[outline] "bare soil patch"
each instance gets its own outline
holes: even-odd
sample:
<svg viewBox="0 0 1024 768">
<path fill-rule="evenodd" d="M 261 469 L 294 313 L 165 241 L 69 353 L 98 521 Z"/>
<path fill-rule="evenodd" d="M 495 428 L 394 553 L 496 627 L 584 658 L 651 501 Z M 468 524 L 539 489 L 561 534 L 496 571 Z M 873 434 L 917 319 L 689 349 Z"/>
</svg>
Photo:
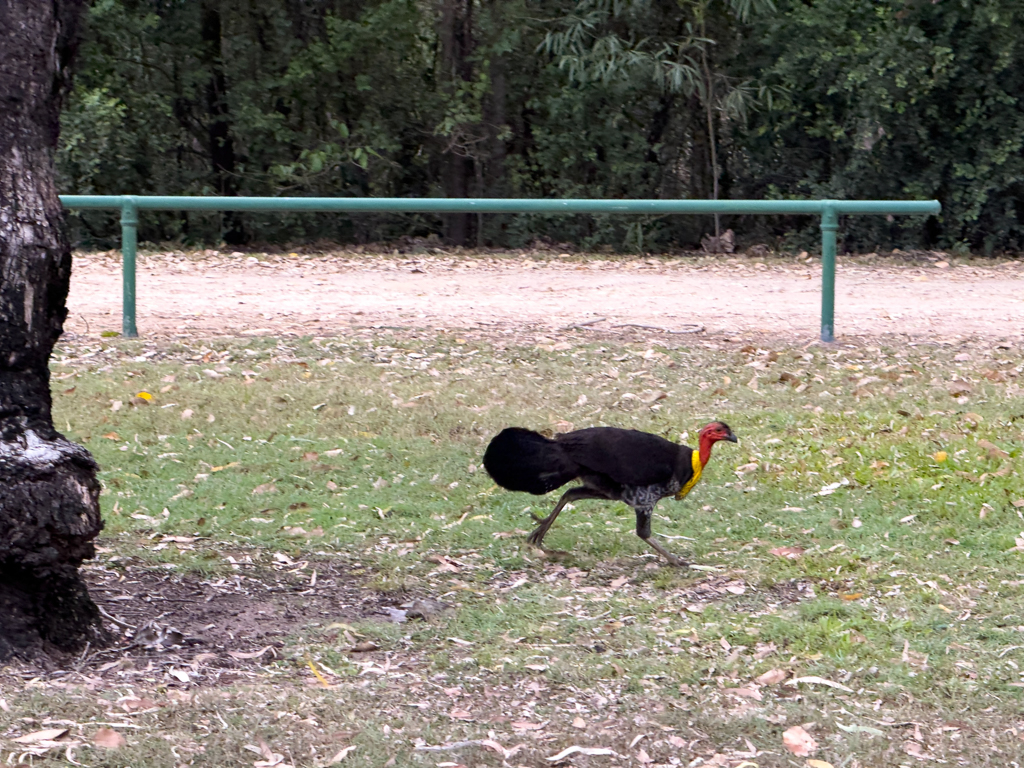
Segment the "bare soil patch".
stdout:
<svg viewBox="0 0 1024 768">
<path fill-rule="evenodd" d="M 338 562 L 322 561 L 312 566 L 302 561 L 294 571 L 278 571 L 268 568 L 248 568 L 243 572 L 205 579 L 140 565 L 132 565 L 116 570 L 102 566 L 87 569 L 87 582 L 96 602 L 107 614 L 136 629 L 156 624 L 177 629 L 183 633 L 185 643 L 214 649 L 248 651 L 270 643 L 277 643 L 295 629 L 311 623 L 326 625 L 333 621 L 353 621 L 374 615 L 379 609 L 379 595 L 363 588 L 359 577 L 350 574 L 348 568 Z M 315 585 L 310 585 L 313 570 L 318 574 Z"/>
<path fill-rule="evenodd" d="M 110 561 L 86 565 L 84 571 L 89 590 L 104 616 L 104 622 L 115 639 L 111 647 L 87 651 L 75 666 L 75 671 L 123 681 L 137 677 L 163 677 L 168 671 L 181 682 L 208 684 L 233 682 L 243 670 L 250 670 L 279 657 L 289 638 L 307 630 L 320 636 L 339 633 L 332 626 L 362 621 L 384 621 L 389 617 L 388 608 L 402 601 L 394 595 L 386 595 L 365 586 L 366 572 L 338 558 L 296 561 L 284 557 L 275 567 L 242 563 L 237 571 L 204 577 L 192 574 L 180 574 L 140 562 Z"/>
<path fill-rule="evenodd" d="M 342 252 L 311 256 L 223 255 L 210 251 L 198 253 L 153 253 L 140 256 L 138 274 L 138 326 L 142 336 L 191 335 L 342 335 L 358 326 L 552 330 L 580 323 L 596 333 L 621 332 L 634 323 L 680 333 L 698 322 L 711 337 L 750 334 L 813 340 L 820 326 L 820 266 L 813 260 L 769 260 L 740 257 L 616 260 L 598 257 L 588 260 L 463 254 L 377 257 Z M 847 338 L 899 335 L 945 341 L 966 337 L 1017 338 L 1024 335 L 1024 261 L 951 263 L 937 255 L 898 264 L 866 258 L 841 258 L 837 277 L 836 333 Z M 120 261 L 112 254 L 76 254 L 66 330 L 80 336 L 120 330 Z"/>
</svg>

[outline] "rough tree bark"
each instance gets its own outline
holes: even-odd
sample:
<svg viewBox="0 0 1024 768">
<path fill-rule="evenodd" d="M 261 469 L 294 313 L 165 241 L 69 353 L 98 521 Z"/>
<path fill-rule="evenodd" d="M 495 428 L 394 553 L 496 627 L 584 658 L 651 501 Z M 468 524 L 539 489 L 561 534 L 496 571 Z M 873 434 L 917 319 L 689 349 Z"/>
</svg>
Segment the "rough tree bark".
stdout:
<svg viewBox="0 0 1024 768">
<path fill-rule="evenodd" d="M 473 0 L 441 0 L 439 24 L 440 60 L 440 82 L 449 97 L 453 97 L 460 81 L 467 82 L 472 79 L 473 73 L 470 57 L 473 51 L 472 23 Z M 473 160 L 450 149 L 443 156 L 442 182 L 446 198 L 466 198 L 473 176 Z M 445 240 L 455 245 L 464 245 L 469 241 L 471 226 L 469 213 L 451 213 L 443 215 Z"/>
<path fill-rule="evenodd" d="M 95 461 L 84 447 L 70 442 L 53 428 L 48 357 L 62 332 L 71 268 L 71 255 L 53 177 L 53 155 L 58 139 L 60 105 L 67 86 L 84 0 L 0 0 L 0 658 L 74 651 L 105 639 L 99 614 L 79 574 L 79 564 L 94 554 L 92 541 L 101 528 Z"/>
<path fill-rule="evenodd" d="M 231 117 L 228 104 L 227 81 L 223 57 L 222 23 L 219 2 L 208 0 L 201 6 L 201 34 L 204 62 L 210 74 L 206 90 L 206 101 L 209 143 L 214 185 L 218 195 L 225 196 L 237 195 L 236 159 L 232 134 Z M 246 237 L 240 212 L 224 212 L 222 217 L 224 242 L 231 245 L 245 243 Z"/>
</svg>

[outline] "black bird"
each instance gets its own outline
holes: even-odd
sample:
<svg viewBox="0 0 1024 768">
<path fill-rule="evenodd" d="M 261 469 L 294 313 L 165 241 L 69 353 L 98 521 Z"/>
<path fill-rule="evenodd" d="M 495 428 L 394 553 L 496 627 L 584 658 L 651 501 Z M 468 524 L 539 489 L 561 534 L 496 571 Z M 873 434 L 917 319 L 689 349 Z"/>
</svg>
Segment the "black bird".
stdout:
<svg viewBox="0 0 1024 768">
<path fill-rule="evenodd" d="M 706 425 L 699 433 L 697 451 L 650 433 L 610 427 L 589 428 L 558 435 L 551 439 L 531 430 L 515 427 L 506 428 L 489 443 L 483 458 L 484 467 L 497 484 L 507 489 L 543 495 L 577 478 L 583 485 L 567 489 L 547 518 L 533 517 L 539 524 L 527 540 L 538 547 L 566 503 L 587 499 L 622 501 L 635 510 L 637 535 L 674 566 L 687 565 L 651 539 L 651 521 L 654 507 L 660 499 L 670 496 L 683 499 L 700 478 L 711 454 L 712 444 L 722 440 L 737 442 L 737 438 L 725 422 L 717 421 Z"/>
</svg>

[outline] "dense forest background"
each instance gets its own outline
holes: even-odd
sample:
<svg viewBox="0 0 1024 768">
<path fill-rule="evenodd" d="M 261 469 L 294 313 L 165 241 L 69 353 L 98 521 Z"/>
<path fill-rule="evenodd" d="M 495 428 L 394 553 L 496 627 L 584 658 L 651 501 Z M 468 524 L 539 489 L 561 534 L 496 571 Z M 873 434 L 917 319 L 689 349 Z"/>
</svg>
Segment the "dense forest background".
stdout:
<svg viewBox="0 0 1024 768">
<path fill-rule="evenodd" d="M 937 247 L 990 253 L 1024 246 L 1024 2 L 1012 0 L 92 0 L 73 94 L 65 108 L 58 164 L 61 192 L 88 194 L 713 198 L 938 198 L 944 213 L 929 219 L 862 217 L 843 222 L 846 249 Z M 588 248 L 652 250 L 691 246 L 715 228 L 713 220 L 693 217 L 318 215 L 165 214 L 143 216 L 143 239 L 239 243 L 319 239 L 362 242 L 436 234 L 455 244 L 521 247 L 538 237 Z M 815 220 L 758 218 L 725 219 L 743 242 L 814 243 Z M 117 235 L 114 217 L 93 213 L 76 217 L 76 239 L 98 244 Z"/>
</svg>

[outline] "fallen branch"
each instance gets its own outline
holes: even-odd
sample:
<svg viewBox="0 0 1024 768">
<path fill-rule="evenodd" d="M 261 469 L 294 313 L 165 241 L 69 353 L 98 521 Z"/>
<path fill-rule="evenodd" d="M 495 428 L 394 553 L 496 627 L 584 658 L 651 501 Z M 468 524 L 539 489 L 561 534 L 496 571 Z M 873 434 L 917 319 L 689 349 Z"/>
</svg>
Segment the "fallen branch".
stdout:
<svg viewBox="0 0 1024 768">
<path fill-rule="evenodd" d="M 492 739 L 478 739 L 451 743 L 442 745 L 434 745 L 418 744 L 413 748 L 417 751 L 430 751 L 434 752 L 458 750 L 468 747 L 483 747 L 489 749 L 502 755 L 505 760 L 509 759 L 522 749 L 524 745 L 520 744 L 510 748 L 506 749 L 499 743 Z"/>
<path fill-rule="evenodd" d="M 571 746 L 556 755 L 545 758 L 548 762 L 560 762 L 572 754 L 578 754 L 594 756 L 611 756 L 620 758 L 625 757 L 608 748 L 595 748 L 575 746 Z"/>
<path fill-rule="evenodd" d="M 498 743 L 488 739 L 476 740 L 461 741 L 448 744 L 438 745 L 418 745 L 413 748 L 417 751 L 450 751 L 470 747 L 486 746 L 493 749 L 493 745 Z"/>
<path fill-rule="evenodd" d="M 634 327 L 643 329 L 652 330 L 673 334 L 690 334 L 704 332 L 705 326 L 698 324 L 687 324 L 688 328 L 684 330 L 676 330 L 658 326 L 633 323 L 625 323 L 621 324 L 616 324 L 611 327 L 615 328 Z"/>
<path fill-rule="evenodd" d="M 598 323 L 606 321 L 606 316 L 592 320 L 571 324 L 558 329 L 564 331 L 579 328 L 583 328 L 594 325 Z"/>
<path fill-rule="evenodd" d="M 107 619 L 123 629 L 134 630 L 137 628 L 133 625 L 126 623 L 115 617 L 108 612 L 101 606 L 97 605 L 99 612 Z"/>
</svg>

